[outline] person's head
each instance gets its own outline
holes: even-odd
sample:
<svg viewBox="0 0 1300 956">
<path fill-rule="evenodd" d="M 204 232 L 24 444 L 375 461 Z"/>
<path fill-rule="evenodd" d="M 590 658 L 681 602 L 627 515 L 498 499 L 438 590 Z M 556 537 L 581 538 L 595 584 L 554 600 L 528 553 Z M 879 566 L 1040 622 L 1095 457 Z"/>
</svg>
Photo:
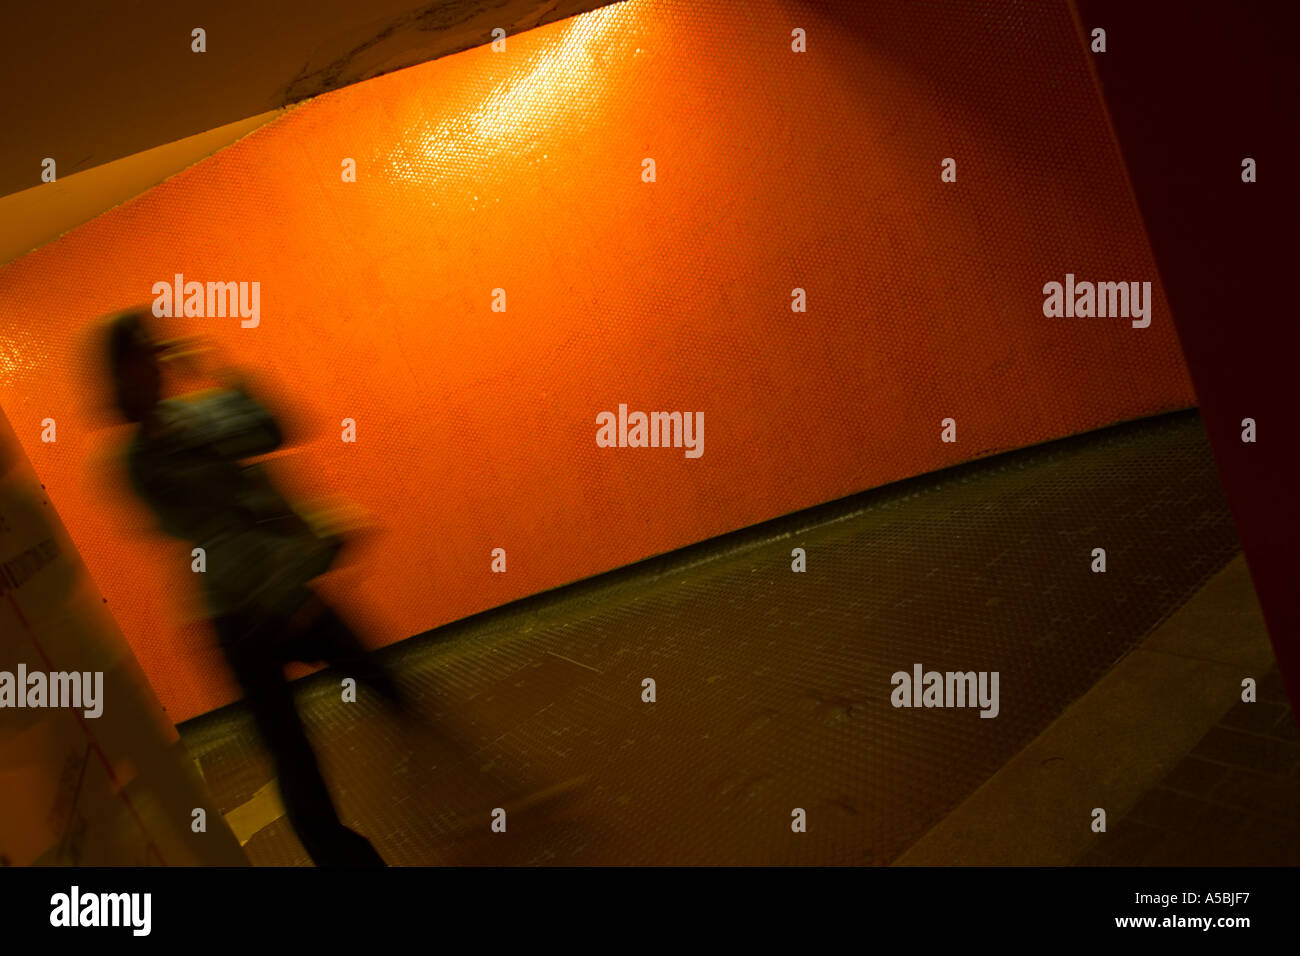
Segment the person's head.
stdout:
<svg viewBox="0 0 1300 956">
<path fill-rule="evenodd" d="M 139 422 L 145 421 L 161 397 L 161 374 L 157 357 L 158 348 L 149 332 L 145 312 L 131 310 L 110 322 L 108 337 L 108 353 L 110 373 L 113 381 L 115 401 L 120 411 L 130 421 Z"/>
</svg>

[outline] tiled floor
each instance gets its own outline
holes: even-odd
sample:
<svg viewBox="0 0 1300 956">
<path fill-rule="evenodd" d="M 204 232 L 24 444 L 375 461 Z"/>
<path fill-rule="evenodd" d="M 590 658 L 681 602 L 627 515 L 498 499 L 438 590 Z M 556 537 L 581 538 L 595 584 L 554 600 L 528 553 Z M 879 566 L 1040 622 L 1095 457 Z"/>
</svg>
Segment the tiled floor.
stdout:
<svg viewBox="0 0 1300 956">
<path fill-rule="evenodd" d="M 1257 701 L 1237 703 L 1183 760 L 1104 835 L 1081 862 L 1092 865 L 1217 866 L 1246 865 L 1300 865 L 1300 735 L 1276 669 L 1259 680 Z"/>
<path fill-rule="evenodd" d="M 300 703 L 344 819 L 368 836 L 392 864 L 886 864 L 895 858 L 1037 735 L 1238 552 L 1237 541 L 1198 417 L 1184 412 L 986 460 L 836 502 L 411 639 L 382 652 L 438 731 L 418 739 L 402 733 L 375 702 L 340 703 L 337 674 L 316 674 L 300 683 Z M 243 710 L 236 705 L 181 727 L 224 813 L 245 802 L 271 775 Z M 890 706 L 891 675 L 918 662 L 927 669 L 1000 672 L 1000 715 L 989 721 L 970 709 L 903 709 Z M 245 849 L 257 865 L 294 865 L 308 860 L 282 818 L 254 835 Z M 1224 762 L 1224 777 L 1205 784 L 1267 798 L 1269 787 Z M 1114 826 L 1108 846 L 1148 839 L 1152 825 L 1135 820 Z M 1270 729 L 1249 739 L 1257 750 L 1295 746 Z M 507 834 L 489 832 L 490 813 L 496 806 L 508 809 Z M 1107 548 L 1107 573 L 1090 571 L 1094 546 Z M 791 572 L 791 548 L 807 549 L 807 572 Z M 795 807 L 807 811 L 807 833 L 790 831 Z M 656 680 L 657 702 L 642 702 L 643 679 Z"/>
</svg>

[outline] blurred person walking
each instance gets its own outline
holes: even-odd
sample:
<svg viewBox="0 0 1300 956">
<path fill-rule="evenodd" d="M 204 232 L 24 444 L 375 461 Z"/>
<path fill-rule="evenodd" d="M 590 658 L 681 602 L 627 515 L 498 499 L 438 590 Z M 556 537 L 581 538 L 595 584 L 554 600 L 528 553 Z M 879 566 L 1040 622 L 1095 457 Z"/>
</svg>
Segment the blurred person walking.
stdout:
<svg viewBox="0 0 1300 956">
<path fill-rule="evenodd" d="M 266 408 L 249 395 L 244 385 L 225 372 L 225 388 L 193 398 L 163 398 L 162 361 L 181 353 L 181 346 L 154 342 L 145 311 L 132 311 L 113 319 L 108 330 L 108 352 L 115 402 L 122 415 L 139 426 L 127 449 L 127 468 L 132 488 L 155 515 L 163 532 L 205 550 L 206 571 L 201 575 L 204 602 L 227 661 L 244 694 L 261 737 L 272 754 L 288 819 L 317 866 L 385 866 L 385 862 L 367 839 L 344 825 L 339 819 L 301 721 L 284 668 L 289 662 L 328 663 L 377 691 L 401 716 L 409 713 L 395 683 L 334 610 L 308 586 L 335 563 L 343 541 L 316 532 L 290 505 L 261 467 L 241 461 L 282 447 L 281 427 Z"/>
</svg>

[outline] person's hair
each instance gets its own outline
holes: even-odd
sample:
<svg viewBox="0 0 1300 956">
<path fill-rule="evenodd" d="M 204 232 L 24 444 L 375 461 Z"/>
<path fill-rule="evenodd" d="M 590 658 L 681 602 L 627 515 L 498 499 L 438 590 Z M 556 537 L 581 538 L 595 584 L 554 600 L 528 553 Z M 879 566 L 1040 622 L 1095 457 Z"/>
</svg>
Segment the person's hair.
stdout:
<svg viewBox="0 0 1300 956">
<path fill-rule="evenodd" d="M 116 317 L 110 321 L 107 334 L 107 356 L 115 403 L 123 415 L 131 421 L 139 420 L 137 413 L 129 407 L 121 388 L 123 381 L 122 373 L 125 366 L 133 360 L 152 352 L 152 340 L 143 311 L 131 310 Z"/>
</svg>

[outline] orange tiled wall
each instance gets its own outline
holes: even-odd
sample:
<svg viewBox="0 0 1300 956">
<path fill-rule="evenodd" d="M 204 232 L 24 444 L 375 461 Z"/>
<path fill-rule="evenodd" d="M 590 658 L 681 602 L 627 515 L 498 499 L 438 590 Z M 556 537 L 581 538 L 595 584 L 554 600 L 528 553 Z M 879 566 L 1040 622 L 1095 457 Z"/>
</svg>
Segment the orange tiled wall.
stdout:
<svg viewBox="0 0 1300 956">
<path fill-rule="evenodd" d="M 707 2 L 633 0 L 509 39 L 506 52 L 478 49 L 321 97 L 147 193 L 0 270 L 0 400 L 164 704 L 178 721 L 235 697 L 203 628 L 177 619 L 192 583 L 187 550 L 141 533 L 148 520 L 122 493 L 111 452 L 124 438 L 86 412 L 97 372 L 84 351 L 84 329 L 103 312 L 150 299 L 152 283 L 173 277 L 260 282 L 262 319 L 255 330 L 227 317 L 188 320 L 276 384 L 270 392 L 308 441 L 276 463 L 296 494 L 340 494 L 366 509 L 383 528 L 334 587 L 378 642 L 391 642 L 473 612 L 806 506 L 978 456 L 1194 403 L 1159 282 L 1152 327 L 1133 330 L 1124 319 L 1044 319 L 1042 284 L 1064 277 L 1156 281 L 1153 262 L 1065 4 Z M 595 416 L 623 402 L 633 409 L 704 411 L 704 456 L 690 461 L 678 449 L 598 449 Z M 492 548 L 506 548 L 508 573 L 489 573 Z M 957 419 L 957 443 L 939 442 L 942 418 Z M 339 441 L 342 418 L 357 420 L 358 442 Z M 943 158 L 957 159 L 957 183 L 939 181 Z M 40 442 L 40 422 L 56 418 L 58 442 Z M 790 51 L 792 28 L 807 30 L 807 53 Z M 793 288 L 806 289 L 808 312 L 790 311 Z M 343 158 L 356 159 L 358 182 L 341 182 Z M 657 182 L 642 182 L 643 158 L 657 163 Z M 490 310 L 496 288 L 505 289 L 507 312 Z"/>
</svg>

